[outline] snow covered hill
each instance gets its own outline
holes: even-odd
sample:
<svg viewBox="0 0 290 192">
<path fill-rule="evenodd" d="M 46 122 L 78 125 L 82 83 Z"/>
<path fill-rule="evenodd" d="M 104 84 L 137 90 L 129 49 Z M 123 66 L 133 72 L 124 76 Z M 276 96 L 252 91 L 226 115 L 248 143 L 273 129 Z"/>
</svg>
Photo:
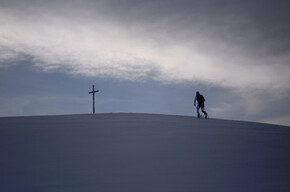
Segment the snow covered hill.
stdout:
<svg viewBox="0 0 290 192">
<path fill-rule="evenodd" d="M 7 192 L 290 192 L 290 127 L 246 122 L 209 119 L 199 119 L 192 117 L 167 115 L 131 114 L 118 114 L 76 115 L 27 117 L 12 117 L 0 118 L 0 192 Z"/>
</svg>

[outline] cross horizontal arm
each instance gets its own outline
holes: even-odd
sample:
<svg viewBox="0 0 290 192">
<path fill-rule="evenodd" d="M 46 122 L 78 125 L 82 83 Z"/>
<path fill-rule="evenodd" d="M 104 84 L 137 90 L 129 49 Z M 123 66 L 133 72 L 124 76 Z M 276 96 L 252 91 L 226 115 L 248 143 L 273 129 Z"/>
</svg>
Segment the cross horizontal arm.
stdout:
<svg viewBox="0 0 290 192">
<path fill-rule="evenodd" d="M 89 92 L 89 94 L 99 92 L 99 90 L 97 90 Z"/>
</svg>

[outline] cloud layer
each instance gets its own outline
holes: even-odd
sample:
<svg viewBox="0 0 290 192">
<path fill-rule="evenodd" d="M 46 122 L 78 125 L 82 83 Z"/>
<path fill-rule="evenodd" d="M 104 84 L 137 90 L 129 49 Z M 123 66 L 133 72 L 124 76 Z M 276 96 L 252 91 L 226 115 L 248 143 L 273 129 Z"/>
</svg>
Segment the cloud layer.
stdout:
<svg viewBox="0 0 290 192">
<path fill-rule="evenodd" d="M 290 45 L 287 31 L 289 31 L 289 4 L 273 3 L 264 3 L 257 1 L 234 2 L 230 1 L 201 1 L 131 1 L 92 1 L 86 0 L 81 2 L 75 1 L 53 1 L 47 2 L 21 1 L 3 1 L 0 7 L 0 37 L 1 65 L 8 65 L 14 60 L 25 59 L 29 58 L 38 67 L 46 71 L 55 70 L 61 70 L 68 73 L 88 76 L 117 78 L 127 80 L 143 80 L 148 78 L 164 82 L 199 82 L 233 88 L 245 88 L 279 90 L 289 90 L 290 75 Z"/>
</svg>

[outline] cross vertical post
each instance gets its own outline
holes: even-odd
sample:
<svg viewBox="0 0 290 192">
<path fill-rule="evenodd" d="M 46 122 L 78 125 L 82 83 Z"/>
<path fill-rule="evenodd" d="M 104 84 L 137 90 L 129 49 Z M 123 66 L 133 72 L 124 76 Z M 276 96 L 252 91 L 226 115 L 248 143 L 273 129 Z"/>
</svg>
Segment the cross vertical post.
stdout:
<svg viewBox="0 0 290 192">
<path fill-rule="evenodd" d="M 99 92 L 99 90 L 95 90 L 94 88 L 94 84 L 92 87 L 92 91 L 90 92 L 89 93 L 89 94 L 93 94 L 93 114 L 95 114 L 95 93 L 98 92 Z"/>
</svg>

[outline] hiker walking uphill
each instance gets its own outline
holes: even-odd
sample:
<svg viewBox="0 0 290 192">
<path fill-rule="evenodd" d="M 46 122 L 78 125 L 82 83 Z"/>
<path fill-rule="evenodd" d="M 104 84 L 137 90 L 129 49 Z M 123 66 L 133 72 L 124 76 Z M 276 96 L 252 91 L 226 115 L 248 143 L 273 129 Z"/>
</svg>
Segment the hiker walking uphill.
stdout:
<svg viewBox="0 0 290 192">
<path fill-rule="evenodd" d="M 204 109 L 204 104 L 205 100 L 203 96 L 204 95 L 201 95 L 197 90 L 196 95 L 194 101 L 194 107 L 195 105 L 197 109 L 197 117 L 200 118 L 200 114 L 199 111 L 201 107 L 201 110 L 204 114 L 206 119 L 208 115 L 207 113 Z M 197 101 L 197 105 L 196 106 L 196 101 Z"/>
</svg>

